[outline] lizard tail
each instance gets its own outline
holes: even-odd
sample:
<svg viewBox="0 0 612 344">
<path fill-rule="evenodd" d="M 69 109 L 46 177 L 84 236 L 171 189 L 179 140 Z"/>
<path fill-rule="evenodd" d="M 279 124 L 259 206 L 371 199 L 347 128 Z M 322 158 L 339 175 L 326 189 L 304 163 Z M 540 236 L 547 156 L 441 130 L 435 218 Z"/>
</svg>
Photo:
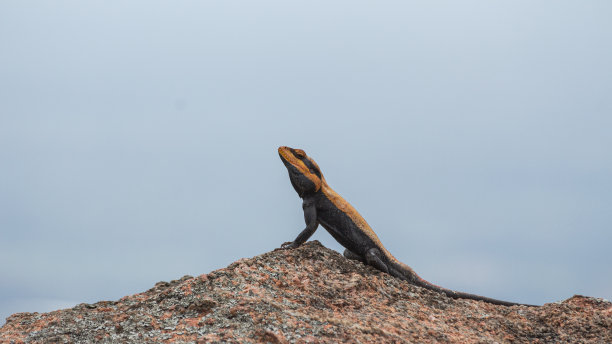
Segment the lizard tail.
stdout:
<svg viewBox="0 0 612 344">
<path fill-rule="evenodd" d="M 407 265 L 396 260 L 391 266 L 390 273 L 396 277 L 407 281 L 415 285 L 434 291 L 443 293 L 449 297 L 456 299 L 460 298 L 463 299 L 468 299 L 487 302 L 488 303 L 506 306 L 524 305 L 525 306 L 536 306 L 534 305 L 522 304 L 500 300 L 473 294 L 463 292 L 459 292 L 438 286 L 427 281 L 422 278 L 411 268 Z"/>
</svg>

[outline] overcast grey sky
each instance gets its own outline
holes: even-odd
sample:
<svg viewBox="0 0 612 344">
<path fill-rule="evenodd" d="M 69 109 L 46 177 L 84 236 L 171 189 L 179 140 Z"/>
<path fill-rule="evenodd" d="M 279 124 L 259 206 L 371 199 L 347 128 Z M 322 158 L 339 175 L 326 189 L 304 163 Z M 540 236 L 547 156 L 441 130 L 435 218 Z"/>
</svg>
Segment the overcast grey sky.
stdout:
<svg viewBox="0 0 612 344">
<path fill-rule="evenodd" d="M 612 153 L 612 3 L 608 1 L 424 1 L 420 2 L 296 1 L 1 1 L 0 10 L 0 319 L 16 312 L 48 311 L 87 302 L 110 300 L 146 290 L 159 281 L 206 273 L 242 258 L 262 254 L 294 238 L 304 228 L 301 205 L 275 149 L 282 144 L 302 148 L 318 162 L 329 184 L 360 211 L 395 257 L 413 267 L 423 278 L 445 287 L 512 301 L 540 304 L 562 300 L 576 293 L 612 299 Z M 342 250 L 321 227 L 313 237 L 333 249 Z"/>
</svg>

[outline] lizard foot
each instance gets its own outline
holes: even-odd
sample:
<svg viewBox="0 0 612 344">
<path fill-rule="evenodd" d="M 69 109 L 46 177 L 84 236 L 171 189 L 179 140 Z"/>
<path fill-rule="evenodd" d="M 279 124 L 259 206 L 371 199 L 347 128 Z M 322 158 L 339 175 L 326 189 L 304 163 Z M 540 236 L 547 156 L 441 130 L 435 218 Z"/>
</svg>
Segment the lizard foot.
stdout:
<svg viewBox="0 0 612 344">
<path fill-rule="evenodd" d="M 299 247 L 296 243 L 292 241 L 293 242 L 286 242 L 281 245 L 281 249 L 293 249 Z"/>
</svg>

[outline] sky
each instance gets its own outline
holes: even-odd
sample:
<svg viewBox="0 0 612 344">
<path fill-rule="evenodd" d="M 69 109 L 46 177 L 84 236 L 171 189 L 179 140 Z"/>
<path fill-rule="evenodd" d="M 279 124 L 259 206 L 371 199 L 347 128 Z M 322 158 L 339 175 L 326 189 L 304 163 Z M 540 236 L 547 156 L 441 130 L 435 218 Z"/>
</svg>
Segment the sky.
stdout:
<svg viewBox="0 0 612 344">
<path fill-rule="evenodd" d="M 317 161 L 329 184 L 363 215 L 391 253 L 429 281 L 447 288 L 518 302 L 538 304 L 563 300 L 577 294 L 612 299 L 612 96 L 612 3 L 608 1 L 379 1 L 87 1 L 1 1 L 0 12 L 0 321 L 15 312 L 44 312 L 143 292 L 158 282 L 209 273 L 239 259 L 263 254 L 296 237 L 304 227 L 301 203 L 275 150 L 282 145 L 301 148 Z M 341 253 L 342 247 L 321 227 L 312 238 Z"/>
</svg>

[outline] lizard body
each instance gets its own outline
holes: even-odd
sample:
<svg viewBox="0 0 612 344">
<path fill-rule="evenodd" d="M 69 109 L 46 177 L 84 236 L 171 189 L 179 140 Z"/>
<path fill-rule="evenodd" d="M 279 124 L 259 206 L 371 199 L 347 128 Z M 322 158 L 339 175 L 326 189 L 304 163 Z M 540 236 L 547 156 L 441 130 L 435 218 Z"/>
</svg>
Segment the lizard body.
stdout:
<svg viewBox="0 0 612 344">
<path fill-rule="evenodd" d="M 510 306 L 519 304 L 467 293 L 459 292 L 437 286 L 421 278 L 407 265 L 400 262 L 387 251 L 376 234 L 357 210 L 332 189 L 327 183 L 315 161 L 302 150 L 283 146 L 278 148 L 278 152 L 281 159 L 288 171 L 291 183 L 298 194 L 303 200 L 303 208 L 306 227 L 296 238 L 293 242 L 288 242 L 282 245 L 283 248 L 294 248 L 300 246 L 312 236 L 320 223 L 345 249 L 345 257 L 358 260 L 388 274 L 418 286 L 443 293 L 450 297 L 477 300 L 500 305 Z"/>
</svg>

